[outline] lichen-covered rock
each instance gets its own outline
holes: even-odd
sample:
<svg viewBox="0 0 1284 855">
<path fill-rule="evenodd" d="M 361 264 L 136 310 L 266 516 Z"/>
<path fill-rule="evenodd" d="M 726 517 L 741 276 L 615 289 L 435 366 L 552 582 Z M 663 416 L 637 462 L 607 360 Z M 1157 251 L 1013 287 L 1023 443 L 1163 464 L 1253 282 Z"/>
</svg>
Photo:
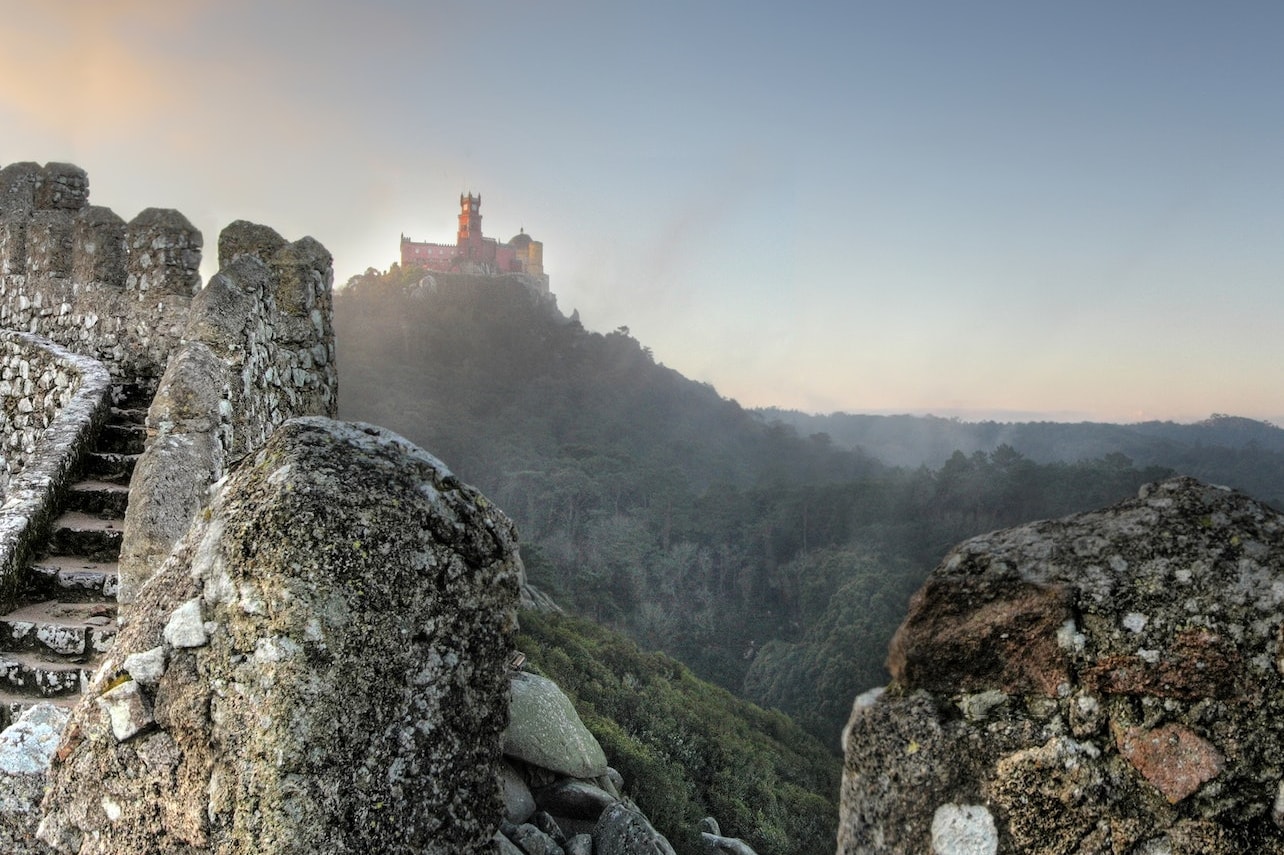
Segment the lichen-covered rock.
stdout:
<svg viewBox="0 0 1284 855">
<path fill-rule="evenodd" d="M 471 488 L 461 484 L 434 458 L 383 429 L 312 418 L 289 422 L 215 490 L 211 503 L 140 596 L 131 618 L 63 735 L 40 837 L 59 851 L 87 855 L 128 852 L 239 855 L 489 852 L 502 809 L 496 778 L 504 728 L 518 581 L 511 524 Z M 145 704 L 152 720 L 133 733 L 113 732 L 116 719 L 97 701 L 125 685 Z"/>
<path fill-rule="evenodd" d="M 596 821 L 604 810 L 619 799 L 598 787 L 585 781 L 570 779 L 560 779 L 551 785 L 539 789 L 534 795 L 535 801 L 539 808 L 555 816 L 574 819 Z"/>
<path fill-rule="evenodd" d="M 68 719 L 69 710 L 47 703 L 34 705 L 23 713 L 14 724 L 0 733 L 0 850 L 8 855 L 35 855 L 49 850 L 35 838 L 48 769 L 62 730 Z"/>
<path fill-rule="evenodd" d="M 596 855 L 675 855 L 674 850 L 666 838 L 657 831 L 639 810 L 623 802 L 617 802 L 605 810 L 593 831 Z"/>
<path fill-rule="evenodd" d="M 893 685 L 858 699 L 844 737 L 846 757 L 839 838 L 839 853 L 1026 853 L 1030 855 L 1284 852 L 1284 518 L 1241 494 L 1181 477 L 1144 488 L 1138 498 L 1101 511 L 997 532 L 962 543 L 942 562 L 915 597 L 888 655 Z"/>
<path fill-rule="evenodd" d="M 517 672 L 512 675 L 510 712 L 511 720 L 506 737 L 504 753 L 536 766 L 576 778 L 594 778 L 606 774 L 607 762 L 601 746 L 583 724 L 570 701 L 556 684 L 544 677 L 524 672 Z"/>
<path fill-rule="evenodd" d="M 498 772 L 498 782 L 504 806 L 504 816 L 507 821 L 516 824 L 524 823 L 535 813 L 537 806 L 533 795 L 523 776 L 508 762 L 503 761 Z"/>
</svg>

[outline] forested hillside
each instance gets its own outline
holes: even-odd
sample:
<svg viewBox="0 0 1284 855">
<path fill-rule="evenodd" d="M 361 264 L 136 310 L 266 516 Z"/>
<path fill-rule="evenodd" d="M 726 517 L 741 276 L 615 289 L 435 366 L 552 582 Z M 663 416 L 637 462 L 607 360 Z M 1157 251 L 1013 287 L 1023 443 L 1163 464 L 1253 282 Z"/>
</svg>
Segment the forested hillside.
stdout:
<svg viewBox="0 0 1284 855">
<path fill-rule="evenodd" d="M 528 667 L 546 674 L 573 698 L 576 709 L 625 780 L 627 792 L 674 845 L 680 855 L 698 855 L 706 850 L 698 834 L 699 819 L 713 815 L 725 834 L 747 840 L 759 855 L 826 855 L 833 853 L 841 763 L 819 743 L 782 714 L 765 711 L 695 678 L 687 668 L 666 655 L 641 652 L 635 644 L 601 626 L 567 615 L 523 613 L 519 646 L 528 656 Z"/>
<path fill-rule="evenodd" d="M 883 682 L 886 645 L 904 612 L 908 596 L 949 547 L 966 536 L 1028 520 L 1098 507 L 1134 493 L 1140 484 L 1168 474 L 1160 469 L 1138 470 L 1124 457 L 1040 465 L 1003 445 L 991 453 L 953 454 L 939 469 L 887 467 L 861 452 L 840 448 L 821 433 L 801 438 L 792 427 L 768 421 L 660 364 L 624 328 L 604 335 L 587 331 L 513 279 L 421 274 L 395 268 L 354 278 L 334 299 L 342 369 L 341 416 L 385 424 L 435 453 L 502 507 L 519 525 L 529 577 L 570 610 L 621 630 L 646 648 L 666 651 L 703 677 L 759 703 L 784 709 L 833 748 L 855 693 Z"/>
</svg>

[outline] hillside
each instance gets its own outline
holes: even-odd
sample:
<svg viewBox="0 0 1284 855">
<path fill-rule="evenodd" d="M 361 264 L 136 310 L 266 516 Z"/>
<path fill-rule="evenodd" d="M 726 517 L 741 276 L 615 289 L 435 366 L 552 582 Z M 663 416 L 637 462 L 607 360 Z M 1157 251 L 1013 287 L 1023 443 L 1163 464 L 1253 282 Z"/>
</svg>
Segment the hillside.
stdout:
<svg viewBox="0 0 1284 855">
<path fill-rule="evenodd" d="M 522 612 L 519 646 L 528 656 L 528 667 L 550 677 L 573 699 L 578 713 L 627 782 L 629 794 L 682 855 L 698 855 L 704 848 L 695 830 L 704 815 L 717 818 L 725 834 L 746 840 L 761 855 L 827 855 L 834 850 L 840 762 L 783 715 L 762 710 L 696 678 L 688 669 L 665 655 L 641 652 L 634 643 L 598 625 L 568 616 Z"/>
<path fill-rule="evenodd" d="M 1111 504 L 1168 472 L 1157 467 L 1139 469 L 1122 457 L 1040 464 L 1003 445 L 989 453 L 953 454 L 937 469 L 888 467 L 819 433 L 803 437 L 790 426 L 772 423 L 665 367 L 623 329 L 603 335 L 586 330 L 513 277 L 424 276 L 397 268 L 356 278 L 334 296 L 342 372 L 340 415 L 387 425 L 447 461 L 461 478 L 476 485 L 518 524 L 528 577 L 565 607 L 678 659 L 695 674 L 755 702 L 784 710 L 834 750 L 853 695 L 887 680 L 883 664 L 889 638 L 904 615 L 908 596 L 952 544 L 983 531 Z"/>
</svg>

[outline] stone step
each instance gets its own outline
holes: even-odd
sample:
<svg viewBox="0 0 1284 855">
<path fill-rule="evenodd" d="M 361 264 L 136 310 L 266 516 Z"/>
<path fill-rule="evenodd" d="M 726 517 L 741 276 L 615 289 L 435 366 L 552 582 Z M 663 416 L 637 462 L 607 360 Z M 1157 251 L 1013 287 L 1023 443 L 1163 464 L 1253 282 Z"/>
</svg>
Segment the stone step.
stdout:
<svg viewBox="0 0 1284 855">
<path fill-rule="evenodd" d="M 15 694 L 44 698 L 73 695 L 80 693 L 92 676 L 94 666 L 89 663 L 76 663 L 45 656 L 32 652 L 6 652 L 0 653 L 0 686 Z"/>
<path fill-rule="evenodd" d="M 77 511 L 90 515 L 123 520 L 129 496 L 129 486 L 98 480 L 86 480 L 75 483 L 70 486 L 66 502 L 66 510 Z"/>
<path fill-rule="evenodd" d="M 146 420 L 147 410 L 147 406 L 138 408 L 111 407 L 108 423 L 113 424 L 131 424 L 144 425 Z"/>
<path fill-rule="evenodd" d="M 69 603 L 52 600 L 23 606 L 6 615 L 0 616 L 0 648 L 7 652 L 32 651 L 45 655 L 78 660 L 109 650 L 116 637 L 116 608 L 114 604 L 85 602 Z"/>
<path fill-rule="evenodd" d="M 88 478 L 120 484 L 128 484 L 132 476 L 134 467 L 139 455 L 116 452 L 100 452 L 96 451 L 86 454 L 86 474 Z"/>
<path fill-rule="evenodd" d="M 79 702 L 79 695 L 67 695 L 44 698 L 21 694 L 11 691 L 0 690 L 0 730 L 8 727 L 12 724 L 29 708 L 39 703 L 48 703 L 71 710 Z"/>
<path fill-rule="evenodd" d="M 136 384 L 124 384 L 112 387 L 112 402 L 115 407 L 125 409 L 141 409 L 145 411 L 150 405 L 153 396 L 152 391 L 148 391 Z"/>
<path fill-rule="evenodd" d="M 33 598 L 79 601 L 91 600 L 114 599 L 118 589 L 118 565 L 114 562 L 99 562 L 72 555 L 50 555 L 38 559 L 32 563 L 28 577 L 28 590 Z"/>
<path fill-rule="evenodd" d="M 111 452 L 134 455 L 142 453 L 147 435 L 145 426 L 140 424 L 107 422 L 99 433 L 94 449 L 99 452 Z"/>
<path fill-rule="evenodd" d="M 51 555 L 82 556 L 88 560 L 98 562 L 118 561 L 122 540 L 122 521 L 117 519 L 105 519 L 74 511 L 70 511 L 63 514 L 54 521 L 46 549 Z"/>
</svg>

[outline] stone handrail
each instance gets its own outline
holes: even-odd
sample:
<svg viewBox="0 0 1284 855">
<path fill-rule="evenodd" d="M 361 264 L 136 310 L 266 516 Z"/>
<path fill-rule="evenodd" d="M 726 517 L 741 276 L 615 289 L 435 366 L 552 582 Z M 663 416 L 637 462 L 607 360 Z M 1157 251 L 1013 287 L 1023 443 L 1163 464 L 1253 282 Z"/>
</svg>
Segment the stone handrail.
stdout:
<svg viewBox="0 0 1284 855">
<path fill-rule="evenodd" d="M 36 544 L 46 533 L 58 504 L 110 410 L 111 376 L 99 361 L 73 353 L 35 334 L 0 330 L 0 360 L 3 364 L 3 377 L 0 381 L 0 431 L 6 452 L 14 465 L 0 511 L 0 608 L 10 609 L 23 581 L 23 572 Z"/>
</svg>

